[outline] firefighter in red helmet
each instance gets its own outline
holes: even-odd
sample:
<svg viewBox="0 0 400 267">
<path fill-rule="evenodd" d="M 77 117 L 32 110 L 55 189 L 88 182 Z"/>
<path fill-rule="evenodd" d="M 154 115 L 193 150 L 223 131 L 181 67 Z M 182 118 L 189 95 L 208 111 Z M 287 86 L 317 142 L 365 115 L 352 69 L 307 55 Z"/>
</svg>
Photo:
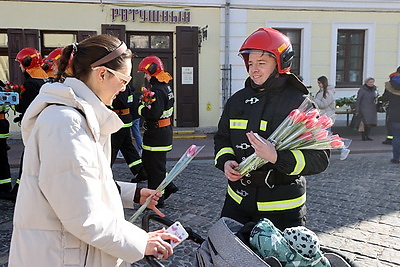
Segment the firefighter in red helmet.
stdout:
<svg viewBox="0 0 400 267">
<path fill-rule="evenodd" d="M 290 71 L 293 58 L 293 51 L 289 38 L 278 31 L 270 28 L 260 28 L 251 34 L 244 42 L 239 51 L 244 61 L 249 76 L 246 80 L 244 87 L 229 98 L 226 104 L 218 125 L 218 130 L 214 137 L 215 151 L 215 166 L 223 171 L 228 181 L 227 193 L 221 215 L 223 217 L 229 217 L 244 224 L 248 222 L 255 222 L 266 217 L 282 230 L 288 227 L 305 225 L 306 182 L 304 176 L 322 172 L 327 168 L 329 161 L 329 152 L 320 150 L 301 150 L 295 151 L 287 150 L 277 151 L 272 143 L 266 140 L 292 110 L 298 108 L 308 93 L 307 88 Z M 269 162 L 245 176 L 241 176 L 235 169 L 242 160 L 255 152 Z M 264 138 L 266 142 L 261 142 L 254 133 Z"/>
<path fill-rule="evenodd" d="M 139 63 L 138 70 L 144 72 L 145 79 L 149 82 L 152 95 L 153 102 L 150 104 L 144 101 L 139 105 L 138 112 L 144 119 L 144 131 L 142 147 L 142 157 L 143 165 L 148 175 L 148 188 L 152 189 L 156 189 L 166 176 L 166 153 L 172 149 L 172 142 L 173 130 L 172 121 L 174 101 L 174 96 L 170 86 L 168 84 L 172 78 L 170 74 L 164 71 L 164 66 L 160 58 L 153 56 L 148 56 Z M 177 192 L 178 188 L 171 182 L 166 188 L 163 196 L 158 202 L 161 208 L 164 204 L 164 200 L 168 198 L 171 194 Z"/>
<path fill-rule="evenodd" d="M 41 86 L 47 81 L 48 76 L 45 71 L 41 68 L 42 62 L 42 57 L 39 51 L 33 48 L 24 48 L 17 54 L 16 59 L 20 64 L 21 71 L 23 72 L 25 80 L 23 85 L 24 85 L 25 90 L 21 96 L 20 103 L 16 107 L 16 111 L 23 114 L 25 112 L 29 105 L 37 95 Z M 22 117 L 19 118 L 22 119 Z"/>
<path fill-rule="evenodd" d="M 63 48 L 57 48 L 50 52 L 48 56 L 43 59 L 42 67 L 49 77 L 49 78 L 53 79 L 56 77 L 58 66 L 58 60 L 61 56 Z"/>
<path fill-rule="evenodd" d="M 15 110 L 21 114 L 13 120 L 15 123 L 20 122 L 25 112 L 30 104 L 35 98 L 39 93 L 41 86 L 45 83 L 49 81 L 48 76 L 45 71 L 41 68 L 42 62 L 42 57 L 39 51 L 33 48 L 28 47 L 20 50 L 16 57 L 16 61 L 20 62 L 20 68 L 23 73 L 25 80 L 23 84 L 25 91 L 21 94 L 19 104 L 15 106 Z M 23 156 L 22 154 L 21 159 L 19 175 L 16 182 L 12 190 L 12 194 L 16 195 L 18 190 L 19 184 L 19 177 L 21 177 L 22 167 L 22 160 Z"/>
</svg>

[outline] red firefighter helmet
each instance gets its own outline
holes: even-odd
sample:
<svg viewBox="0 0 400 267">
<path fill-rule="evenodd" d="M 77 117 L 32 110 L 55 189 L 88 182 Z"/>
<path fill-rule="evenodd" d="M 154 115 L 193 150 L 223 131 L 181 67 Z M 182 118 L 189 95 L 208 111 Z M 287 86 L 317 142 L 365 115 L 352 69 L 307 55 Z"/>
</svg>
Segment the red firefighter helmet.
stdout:
<svg viewBox="0 0 400 267">
<path fill-rule="evenodd" d="M 247 38 L 242 45 L 239 51 L 240 54 L 244 60 L 247 69 L 248 71 L 248 63 L 249 53 L 254 52 L 254 50 L 265 52 L 275 57 L 277 62 L 277 68 L 279 73 L 284 73 L 289 72 L 293 59 L 294 54 L 291 43 L 288 37 L 280 32 L 274 29 L 264 27 L 266 28 L 260 28 L 254 32 L 249 36 Z"/>
<path fill-rule="evenodd" d="M 138 69 L 140 71 L 144 71 L 150 75 L 150 76 L 154 76 L 158 74 L 162 71 L 164 71 L 164 67 L 162 62 L 161 59 L 156 56 L 147 56 L 149 57 L 145 57 L 139 64 Z"/>
<path fill-rule="evenodd" d="M 48 72 L 52 71 L 55 65 L 55 64 L 61 56 L 63 49 L 64 48 L 57 48 L 50 52 L 49 55 L 45 58 L 43 59 L 43 63 L 42 68 L 47 72 Z"/>
<path fill-rule="evenodd" d="M 24 48 L 18 52 L 17 57 L 16 55 L 16 60 L 20 62 L 24 68 L 25 69 L 30 69 L 37 66 L 40 66 L 42 62 L 42 57 L 39 51 L 33 48 L 31 48 L 27 47 L 29 48 Z"/>
</svg>

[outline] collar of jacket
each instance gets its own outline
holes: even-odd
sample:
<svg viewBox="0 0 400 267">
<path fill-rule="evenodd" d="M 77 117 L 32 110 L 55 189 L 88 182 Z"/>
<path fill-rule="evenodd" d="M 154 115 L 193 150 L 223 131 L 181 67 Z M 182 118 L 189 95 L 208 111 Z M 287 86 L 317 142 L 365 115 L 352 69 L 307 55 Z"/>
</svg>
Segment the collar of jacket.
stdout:
<svg viewBox="0 0 400 267">
<path fill-rule="evenodd" d="M 291 73 L 287 73 L 283 74 L 280 74 L 278 77 L 274 78 L 269 78 L 261 85 L 256 85 L 249 76 L 245 82 L 245 87 L 253 89 L 258 94 L 262 95 L 267 94 L 271 94 L 273 95 L 283 90 L 284 90 L 285 86 L 287 83 L 293 86 L 304 93 L 304 94 L 308 94 L 309 92 L 305 85 L 293 74 Z M 263 88 L 266 90 L 259 90 Z"/>
<path fill-rule="evenodd" d="M 391 83 L 388 81 L 389 82 L 385 82 L 385 89 L 391 93 L 395 95 L 400 96 L 400 90 L 397 89 L 393 87 Z"/>
<path fill-rule="evenodd" d="M 40 113 L 48 106 L 54 104 L 62 105 L 81 110 L 85 115 L 87 122 L 96 141 L 100 140 L 100 136 L 106 136 L 117 131 L 123 126 L 123 122 L 119 118 L 117 114 L 107 108 L 93 92 L 81 81 L 75 78 L 68 78 L 62 83 L 47 83 L 43 85 L 38 95 L 30 105 L 24 116 L 23 121 L 21 126 L 24 140 L 29 136 L 35 122 Z"/>
</svg>

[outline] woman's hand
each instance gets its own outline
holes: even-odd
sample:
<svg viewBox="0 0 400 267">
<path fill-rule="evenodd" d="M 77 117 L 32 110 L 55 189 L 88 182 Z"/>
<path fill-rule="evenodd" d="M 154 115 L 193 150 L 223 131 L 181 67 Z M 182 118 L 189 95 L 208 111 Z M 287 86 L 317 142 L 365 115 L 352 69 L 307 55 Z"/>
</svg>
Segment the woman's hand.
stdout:
<svg viewBox="0 0 400 267">
<path fill-rule="evenodd" d="M 164 241 L 167 240 L 171 240 L 177 242 L 181 241 L 180 240 L 180 239 L 174 235 L 169 233 L 165 233 L 165 229 L 162 229 L 157 231 L 151 232 L 148 233 L 148 238 L 147 245 L 145 251 L 145 255 L 151 255 L 155 257 L 160 260 L 164 260 L 166 259 L 173 254 L 173 249 L 169 242 Z"/>
<path fill-rule="evenodd" d="M 259 136 L 259 139 L 251 130 L 250 132 L 246 134 L 258 157 L 265 159 L 265 160 L 274 164 L 277 160 L 277 152 L 274 145 L 270 142 L 263 138 Z"/>
<path fill-rule="evenodd" d="M 229 160 L 225 162 L 224 167 L 224 172 L 227 179 L 234 182 L 242 178 L 242 175 L 237 171 L 234 168 L 238 166 L 239 165 L 236 161 L 232 160 Z"/>
<path fill-rule="evenodd" d="M 139 202 L 141 205 L 144 204 L 149 196 L 152 196 L 152 198 L 148 206 L 148 208 L 152 210 L 158 215 L 162 217 L 166 216 L 155 206 L 158 204 L 158 201 L 162 195 L 160 192 L 157 192 L 154 190 L 146 188 L 142 188 L 140 191 L 140 198 Z"/>
</svg>

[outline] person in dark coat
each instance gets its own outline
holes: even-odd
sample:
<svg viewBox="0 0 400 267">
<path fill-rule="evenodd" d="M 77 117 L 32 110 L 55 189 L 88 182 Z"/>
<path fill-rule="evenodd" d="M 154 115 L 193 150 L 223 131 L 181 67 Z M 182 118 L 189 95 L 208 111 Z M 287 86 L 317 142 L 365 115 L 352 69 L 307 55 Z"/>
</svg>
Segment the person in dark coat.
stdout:
<svg viewBox="0 0 400 267">
<path fill-rule="evenodd" d="M 381 98 L 381 101 L 389 103 L 386 111 L 388 116 L 388 123 L 391 130 L 393 136 L 392 143 L 392 148 L 393 158 L 391 159 L 391 163 L 398 164 L 400 163 L 400 66 L 397 73 L 391 77 L 389 81 L 385 83 L 385 91 Z"/>
<path fill-rule="evenodd" d="M 377 112 L 376 107 L 378 95 L 378 91 L 376 86 L 374 84 L 376 79 L 369 77 L 358 91 L 357 95 L 356 108 L 356 115 L 360 115 L 363 126 L 360 127 L 359 131 L 361 132 L 363 141 L 369 141 L 374 140 L 370 136 L 370 132 L 372 127 L 377 127 Z"/>
</svg>

